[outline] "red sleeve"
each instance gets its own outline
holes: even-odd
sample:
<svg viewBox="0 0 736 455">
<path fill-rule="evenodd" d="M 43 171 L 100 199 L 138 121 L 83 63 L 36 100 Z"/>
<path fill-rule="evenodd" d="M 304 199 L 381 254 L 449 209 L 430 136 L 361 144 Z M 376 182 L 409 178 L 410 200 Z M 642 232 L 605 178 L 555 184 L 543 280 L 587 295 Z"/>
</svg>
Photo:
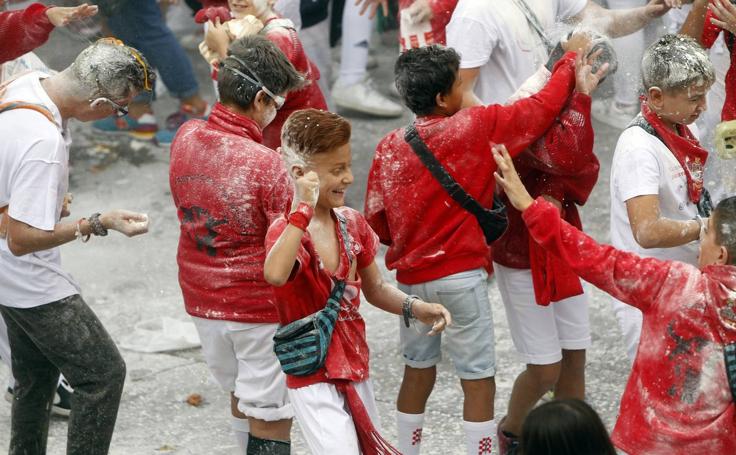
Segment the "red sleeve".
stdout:
<svg viewBox="0 0 736 455">
<path fill-rule="evenodd" d="M 54 27 L 45 13 L 50 8 L 40 3 L 35 3 L 23 10 L 4 12 L 0 12 L 0 58 L 0 64 L 19 57 L 31 51 L 45 43 Z"/>
<path fill-rule="evenodd" d="M 538 194 L 547 194 L 561 201 L 560 197 L 571 200 L 580 205 L 584 204 L 597 182 L 599 163 L 593 151 L 594 135 L 591 119 L 591 97 L 580 93 L 574 93 L 569 103 L 550 129 L 536 142 L 529 148 L 529 152 L 518 157 L 525 165 L 545 173 L 545 179 L 538 188 Z"/>
<path fill-rule="evenodd" d="M 365 218 L 368 224 L 378 236 L 380 242 L 386 245 L 391 245 L 391 236 L 386 215 L 381 177 L 381 165 L 385 154 L 381 152 L 387 145 L 385 140 L 380 143 L 378 147 L 368 175 L 367 188 L 364 209 Z"/>
<path fill-rule="evenodd" d="M 534 95 L 517 101 L 509 106 L 491 105 L 481 109 L 484 113 L 483 118 L 484 126 L 490 142 L 505 145 L 512 157 L 517 155 L 528 147 L 550 128 L 562 109 L 566 104 L 575 85 L 575 53 L 568 51 L 557 63 L 550 79 L 543 89 Z"/>
<path fill-rule="evenodd" d="M 600 245 L 593 239 L 561 219 L 558 210 L 550 203 L 538 197 L 533 204 L 522 213 L 531 237 L 546 250 L 560 258 L 572 268 L 579 276 L 617 299 L 636 307 L 643 311 L 648 311 L 658 299 L 660 292 L 668 286 L 680 286 L 684 281 L 684 275 L 697 272 L 692 266 L 671 261 L 665 261 L 653 258 L 642 258 L 632 253 L 618 250 L 608 245 Z"/>
<path fill-rule="evenodd" d="M 718 17 L 709 9 L 708 9 L 705 16 L 705 20 L 704 24 L 703 33 L 701 40 L 705 48 L 711 48 L 718 37 L 722 30 L 721 28 L 712 23 L 711 19 Z"/>
<path fill-rule="evenodd" d="M 356 223 L 357 233 L 361 246 L 361 251 L 357 256 L 358 266 L 358 270 L 365 268 L 373 263 L 378 250 L 379 243 L 379 239 L 375 232 L 372 230 L 367 221 L 360 213 L 356 212 Z"/>
<path fill-rule="evenodd" d="M 288 225 L 286 217 L 282 215 L 281 217 L 275 219 L 271 224 L 267 232 L 266 237 L 264 242 L 266 255 L 267 256 L 282 234 Z M 292 281 L 298 274 L 302 270 L 304 265 L 309 263 L 311 256 L 304 246 L 305 238 L 303 236 L 296 255 L 295 263 L 288 281 Z"/>
</svg>

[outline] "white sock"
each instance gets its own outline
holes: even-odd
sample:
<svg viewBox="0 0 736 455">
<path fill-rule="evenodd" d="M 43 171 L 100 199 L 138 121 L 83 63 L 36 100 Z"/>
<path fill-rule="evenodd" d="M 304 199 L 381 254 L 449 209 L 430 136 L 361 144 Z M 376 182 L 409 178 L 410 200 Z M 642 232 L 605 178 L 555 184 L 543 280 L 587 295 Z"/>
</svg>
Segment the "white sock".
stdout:
<svg viewBox="0 0 736 455">
<path fill-rule="evenodd" d="M 242 419 L 231 415 L 231 425 L 241 454 L 246 454 L 248 445 L 249 433 L 250 428 L 248 419 Z"/>
<path fill-rule="evenodd" d="M 490 455 L 492 452 L 492 443 L 496 436 L 496 423 L 494 419 L 486 422 L 473 422 L 463 421 L 463 423 L 466 439 L 467 455 Z"/>
<path fill-rule="evenodd" d="M 398 450 L 404 455 L 419 455 L 423 428 L 424 414 L 408 414 L 397 411 L 398 437 Z"/>
</svg>

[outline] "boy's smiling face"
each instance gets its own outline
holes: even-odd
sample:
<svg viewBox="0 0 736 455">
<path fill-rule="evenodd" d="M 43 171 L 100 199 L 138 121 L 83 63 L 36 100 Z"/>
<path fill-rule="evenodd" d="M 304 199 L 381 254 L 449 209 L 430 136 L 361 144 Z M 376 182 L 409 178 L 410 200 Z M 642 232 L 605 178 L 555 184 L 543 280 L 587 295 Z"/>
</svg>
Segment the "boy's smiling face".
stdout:
<svg viewBox="0 0 736 455">
<path fill-rule="evenodd" d="M 345 194 L 348 187 L 352 184 L 354 179 L 351 167 L 352 165 L 351 148 L 349 142 L 327 152 L 317 153 L 310 156 L 305 172 L 314 171 L 318 174 L 320 182 L 319 195 L 317 205 L 327 209 L 331 209 L 345 205 Z"/>
<path fill-rule="evenodd" d="M 253 15 L 258 17 L 265 13 L 269 6 L 269 0 L 228 0 L 228 6 L 234 18 L 241 18 L 247 15 Z"/>
<path fill-rule="evenodd" d="M 696 121 L 701 114 L 707 109 L 706 98 L 710 85 L 696 82 L 683 89 L 677 89 L 664 91 L 656 87 L 649 88 L 649 102 L 654 111 L 662 120 L 674 124 L 679 124 L 688 125 Z"/>
</svg>

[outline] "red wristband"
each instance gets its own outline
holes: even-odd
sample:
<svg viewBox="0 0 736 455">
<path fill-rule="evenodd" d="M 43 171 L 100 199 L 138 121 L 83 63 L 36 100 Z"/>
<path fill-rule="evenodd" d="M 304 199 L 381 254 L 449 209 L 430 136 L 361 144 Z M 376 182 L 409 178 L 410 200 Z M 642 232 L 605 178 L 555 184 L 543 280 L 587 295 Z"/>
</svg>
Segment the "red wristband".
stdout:
<svg viewBox="0 0 736 455">
<path fill-rule="evenodd" d="M 306 203 L 302 202 L 298 204 L 298 205 L 295 211 L 290 214 L 287 219 L 288 223 L 306 232 L 308 226 L 310 222 L 313 215 L 314 209 Z"/>
</svg>

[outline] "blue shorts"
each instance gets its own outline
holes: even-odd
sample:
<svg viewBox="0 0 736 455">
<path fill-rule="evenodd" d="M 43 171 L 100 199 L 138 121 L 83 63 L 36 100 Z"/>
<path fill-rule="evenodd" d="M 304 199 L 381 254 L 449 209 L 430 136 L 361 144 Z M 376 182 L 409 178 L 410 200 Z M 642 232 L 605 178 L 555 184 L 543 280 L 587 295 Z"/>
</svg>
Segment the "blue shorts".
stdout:
<svg viewBox="0 0 736 455">
<path fill-rule="evenodd" d="M 400 338 L 405 365 L 415 368 L 428 368 L 436 365 L 441 359 L 441 339 L 445 338 L 447 350 L 455 366 L 458 376 L 462 379 L 470 380 L 487 378 L 495 375 L 495 350 L 493 320 L 488 294 L 487 275 L 485 269 L 476 269 L 459 273 L 428 282 L 412 285 L 399 284 L 399 288 L 408 294 L 416 294 L 425 301 L 444 305 L 451 314 L 453 322 L 442 333 L 433 337 L 425 336 L 431 327 L 415 320 L 409 328 L 405 327 L 403 321 L 400 317 Z"/>
</svg>

